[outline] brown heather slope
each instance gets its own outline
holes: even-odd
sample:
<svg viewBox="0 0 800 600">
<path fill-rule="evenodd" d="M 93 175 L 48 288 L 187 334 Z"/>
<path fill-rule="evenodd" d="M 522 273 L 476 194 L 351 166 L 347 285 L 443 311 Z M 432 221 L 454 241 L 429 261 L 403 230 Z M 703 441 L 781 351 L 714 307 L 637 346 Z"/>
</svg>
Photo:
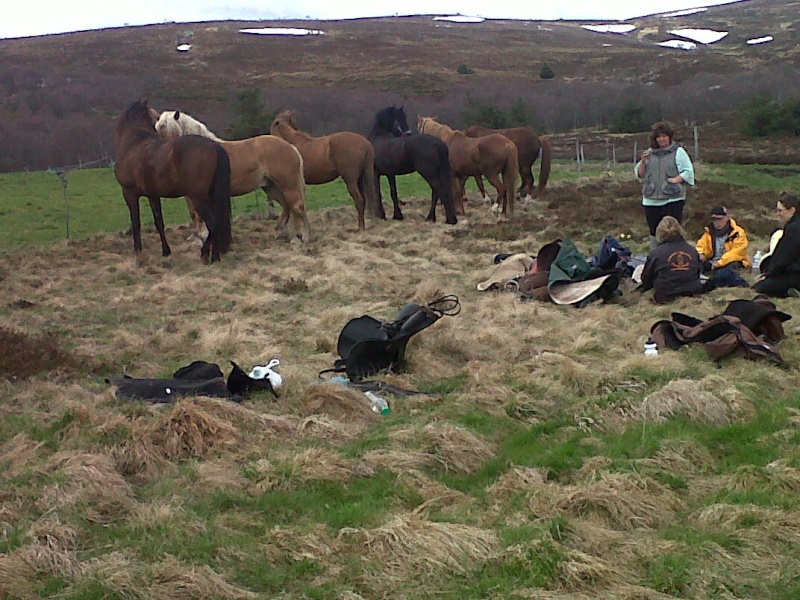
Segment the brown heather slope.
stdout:
<svg viewBox="0 0 800 600">
<path fill-rule="evenodd" d="M 268 110 L 289 107 L 297 109 L 301 127 L 316 134 L 348 129 L 366 133 L 377 110 L 390 103 L 404 103 L 409 113 L 435 115 L 455 127 L 466 126 L 460 119 L 467 95 L 509 110 L 514 100 L 523 100 L 536 127 L 554 132 L 586 127 L 606 127 L 625 104 L 640 104 L 657 116 L 705 126 L 722 121 L 727 129 L 734 129 L 729 117 L 756 93 L 769 93 L 784 99 L 800 94 L 796 73 L 800 65 L 797 0 L 748 0 L 681 17 L 650 16 L 629 21 L 638 28 L 628 35 L 600 34 L 582 29 L 583 22 L 549 22 L 489 20 L 477 24 L 436 21 L 430 16 L 373 18 L 342 21 L 234 21 L 181 24 L 172 23 L 0 41 L 0 129 L 10 151 L 0 162 L 0 170 L 32 169 L 95 159 L 110 152 L 114 117 L 132 100 L 147 94 L 158 109 L 178 108 L 193 114 L 221 134 L 236 120 L 236 92 L 259 89 Z M 722 41 L 690 52 L 659 47 L 654 44 L 674 37 L 668 31 L 677 28 L 711 28 L 731 32 Z M 240 28 L 267 26 L 321 28 L 325 35 L 303 37 L 242 35 Z M 769 44 L 748 47 L 746 40 L 768 34 L 776 38 Z M 540 80 L 538 71 L 546 61 L 557 75 L 553 80 Z M 189 52 L 179 53 L 174 48 L 183 41 L 193 44 Z M 460 66 L 468 66 L 474 74 L 458 74 Z"/>
</svg>

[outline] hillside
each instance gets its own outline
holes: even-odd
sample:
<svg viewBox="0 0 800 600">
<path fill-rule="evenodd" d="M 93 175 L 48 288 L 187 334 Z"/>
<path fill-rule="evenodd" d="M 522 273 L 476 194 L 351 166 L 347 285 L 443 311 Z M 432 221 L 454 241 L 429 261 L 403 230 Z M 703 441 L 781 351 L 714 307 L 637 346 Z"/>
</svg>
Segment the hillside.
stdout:
<svg viewBox="0 0 800 600">
<path fill-rule="evenodd" d="M 236 92 L 258 89 L 268 110 L 284 107 L 296 108 L 301 127 L 317 135 L 343 129 L 366 132 L 376 110 L 390 103 L 404 103 L 410 114 L 434 114 L 458 128 L 467 95 L 506 109 L 516 100 L 522 100 L 535 126 L 549 132 L 606 126 L 617 111 L 630 102 L 681 123 L 705 126 L 723 121 L 755 93 L 772 93 L 785 98 L 800 93 L 796 74 L 800 61 L 797 1 L 749 0 L 683 16 L 652 16 L 629 21 L 636 29 L 625 35 L 589 32 L 581 21 L 535 22 L 489 20 L 479 23 L 439 22 L 428 16 L 329 21 L 231 22 L 154 25 L 0 41 L 0 127 L 10 151 L 0 162 L 0 170 L 32 169 L 93 160 L 111 152 L 113 119 L 132 99 L 146 94 L 158 109 L 179 108 L 193 114 L 223 135 L 235 118 Z M 689 51 L 655 45 L 676 37 L 668 32 L 689 27 L 730 32 L 721 41 Z M 243 35 L 239 29 L 272 26 L 320 29 L 324 35 L 296 36 Z M 552 81 L 539 79 L 539 70 L 546 61 L 557 75 Z M 747 45 L 747 40 L 769 35 L 775 39 L 767 44 Z M 182 42 L 192 45 L 188 53 L 175 50 Z M 466 76 L 457 72 L 463 65 L 474 72 Z"/>
</svg>

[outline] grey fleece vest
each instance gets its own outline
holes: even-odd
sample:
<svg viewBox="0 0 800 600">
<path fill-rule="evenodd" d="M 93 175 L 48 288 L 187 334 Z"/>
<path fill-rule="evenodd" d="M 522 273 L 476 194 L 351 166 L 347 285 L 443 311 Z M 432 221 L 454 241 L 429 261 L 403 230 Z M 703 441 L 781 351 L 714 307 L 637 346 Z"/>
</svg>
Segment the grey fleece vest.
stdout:
<svg viewBox="0 0 800 600">
<path fill-rule="evenodd" d="M 678 176 L 678 169 L 676 159 L 676 154 L 679 147 L 678 143 L 673 143 L 669 148 L 650 150 L 650 159 L 647 165 L 642 190 L 644 198 L 656 200 L 675 200 L 686 199 L 686 185 L 679 183 L 668 183 L 667 178 Z"/>
</svg>

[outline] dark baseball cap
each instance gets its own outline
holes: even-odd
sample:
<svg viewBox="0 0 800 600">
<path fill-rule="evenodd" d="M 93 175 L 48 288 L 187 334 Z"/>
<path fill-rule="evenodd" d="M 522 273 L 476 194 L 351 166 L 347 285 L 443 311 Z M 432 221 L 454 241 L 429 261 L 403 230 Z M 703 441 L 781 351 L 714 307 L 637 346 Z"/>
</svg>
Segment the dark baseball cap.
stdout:
<svg viewBox="0 0 800 600">
<path fill-rule="evenodd" d="M 729 214 L 728 213 L 727 209 L 723 206 L 717 206 L 713 208 L 712 208 L 710 212 L 711 217 L 712 216 L 726 216 Z"/>
</svg>

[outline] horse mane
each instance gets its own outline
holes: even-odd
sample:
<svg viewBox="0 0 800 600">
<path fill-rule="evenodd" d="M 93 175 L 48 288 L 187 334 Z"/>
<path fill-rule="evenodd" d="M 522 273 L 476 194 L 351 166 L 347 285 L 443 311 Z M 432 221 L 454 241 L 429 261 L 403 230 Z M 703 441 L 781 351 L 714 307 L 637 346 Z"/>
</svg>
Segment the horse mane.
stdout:
<svg viewBox="0 0 800 600">
<path fill-rule="evenodd" d="M 156 130 L 163 135 L 170 137 L 177 137 L 183 135 L 197 135 L 211 139 L 218 142 L 223 140 L 210 131 L 206 125 L 200 121 L 182 111 L 163 111 L 159 117 L 155 125 Z"/>
<path fill-rule="evenodd" d="M 437 122 L 434 117 L 419 116 L 418 123 L 418 129 L 420 132 L 429 133 L 447 142 L 455 135 L 459 132 L 444 124 Z"/>
</svg>

